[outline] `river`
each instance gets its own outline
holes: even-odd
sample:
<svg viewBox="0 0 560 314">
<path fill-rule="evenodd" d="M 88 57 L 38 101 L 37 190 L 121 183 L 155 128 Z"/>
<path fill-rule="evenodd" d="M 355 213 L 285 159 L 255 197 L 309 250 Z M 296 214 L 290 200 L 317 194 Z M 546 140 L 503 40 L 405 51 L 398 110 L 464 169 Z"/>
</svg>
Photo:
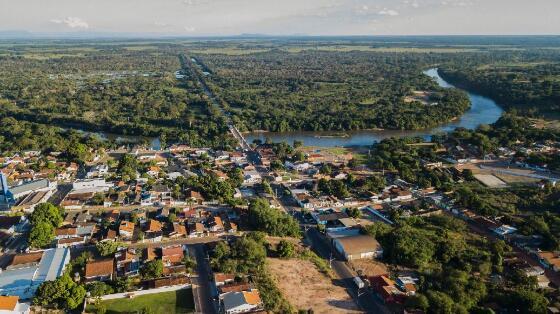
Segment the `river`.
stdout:
<svg viewBox="0 0 560 314">
<path fill-rule="evenodd" d="M 434 134 L 449 132 L 459 127 L 473 129 L 482 124 L 489 124 L 493 123 L 501 116 L 503 109 L 492 100 L 466 90 L 471 103 L 470 109 L 458 119 L 441 126 L 430 129 L 412 131 L 408 130 L 370 130 L 335 132 L 315 132 L 305 131 L 283 132 L 256 132 L 244 134 L 246 140 L 250 143 L 255 139 L 259 139 L 263 141 L 268 137 L 274 142 L 280 142 L 285 141 L 291 144 L 295 140 L 303 141 L 304 145 L 309 146 L 331 147 L 340 146 L 361 146 L 370 145 L 385 138 L 394 137 L 419 136 L 428 139 Z M 430 76 L 443 88 L 454 88 L 454 86 L 443 79 L 439 76 L 437 68 L 434 68 L 424 71 L 424 74 Z M 343 133 L 349 135 L 345 137 L 329 137 L 328 135 L 334 133 Z"/>
</svg>

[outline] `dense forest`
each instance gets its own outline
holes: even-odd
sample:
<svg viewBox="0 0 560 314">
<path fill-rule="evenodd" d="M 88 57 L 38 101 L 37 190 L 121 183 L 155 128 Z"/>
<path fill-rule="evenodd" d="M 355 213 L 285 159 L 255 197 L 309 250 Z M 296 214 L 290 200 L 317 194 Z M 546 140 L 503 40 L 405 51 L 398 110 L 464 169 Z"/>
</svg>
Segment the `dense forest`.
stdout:
<svg viewBox="0 0 560 314">
<path fill-rule="evenodd" d="M 421 72 L 431 67 L 439 67 L 443 76 L 453 82 L 492 97 L 505 106 L 525 112 L 544 113 L 558 112 L 560 90 L 558 40 L 550 37 L 520 38 L 501 37 L 491 38 L 460 37 L 422 38 L 341 38 L 334 37 L 324 39 L 302 38 L 207 40 L 188 41 L 173 40 L 158 42 L 115 41 L 83 42 L 78 41 L 7 44 L 0 46 L 0 119 L 9 118 L 33 123 L 19 125 L 33 128 L 20 134 L 34 134 L 34 129 L 55 126 L 70 129 L 161 138 L 164 145 L 177 142 L 198 146 L 227 147 L 235 144 L 228 132 L 226 112 L 242 131 L 263 129 L 273 131 L 307 130 L 408 129 L 419 129 L 439 125 L 458 117 L 470 107 L 466 94 L 455 89 L 443 89 Z M 204 90 L 204 83 L 217 95 L 223 111 L 212 105 Z M 558 160 L 542 160 L 542 163 L 558 165 Z M 19 137 L 7 138 L 10 143 L 18 143 Z M 13 146 L 40 147 L 42 143 Z M 189 57 L 194 57 L 200 66 L 194 66 Z"/>
<path fill-rule="evenodd" d="M 114 48 L 111 50 L 89 50 L 69 56 L 64 55 L 54 58 L 51 51 L 48 58 L 14 55 L 0 57 L 0 117 L 11 117 L 15 119 L 90 131 L 98 131 L 122 134 L 149 136 L 160 136 L 166 141 L 188 143 L 197 146 L 227 144 L 227 128 L 222 117 L 211 111 L 208 102 L 190 73 L 180 73 L 185 76 L 177 78 L 173 73 L 181 68 L 179 54 L 164 48 L 156 50 L 130 50 Z"/>
<path fill-rule="evenodd" d="M 195 56 L 212 73 L 207 79 L 214 90 L 229 106 L 235 122 L 241 129 L 249 130 L 262 129 L 274 131 L 307 130 L 351 130 L 376 128 L 393 129 L 416 129 L 434 126 L 455 118 L 468 109 L 469 103 L 465 94 L 453 89 L 442 89 L 422 72 L 432 60 L 430 56 L 419 54 L 406 54 L 359 52 L 303 51 L 299 53 L 292 53 L 279 50 L 274 50 L 267 52 L 242 55 L 210 54 Z M 414 91 L 427 91 L 426 99 L 411 97 Z"/>
<path fill-rule="evenodd" d="M 515 108 L 526 113 L 541 115 L 548 115 L 553 114 L 555 118 L 560 110 L 560 54 L 550 52 L 532 51 L 530 52 L 505 54 L 497 60 L 474 60 L 468 63 L 458 63 L 446 64 L 440 68 L 439 73 L 443 78 L 457 86 L 471 90 L 492 98 L 506 108 Z"/>
</svg>

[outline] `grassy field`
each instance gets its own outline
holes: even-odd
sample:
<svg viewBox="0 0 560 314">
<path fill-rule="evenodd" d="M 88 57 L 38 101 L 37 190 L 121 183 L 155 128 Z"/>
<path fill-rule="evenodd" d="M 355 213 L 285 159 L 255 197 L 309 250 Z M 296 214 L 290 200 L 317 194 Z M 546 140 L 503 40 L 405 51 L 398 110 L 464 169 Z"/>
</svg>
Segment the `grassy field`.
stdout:
<svg viewBox="0 0 560 314">
<path fill-rule="evenodd" d="M 173 314 L 194 313 L 194 304 L 192 290 L 188 289 L 181 290 L 145 295 L 135 297 L 131 299 L 119 299 L 103 301 L 102 303 L 107 309 L 107 314 L 114 314 L 133 313 L 140 312 L 145 309 L 150 309 L 152 313 Z M 88 312 L 93 313 L 97 312 L 95 305 L 90 305 L 87 309 Z"/>
</svg>

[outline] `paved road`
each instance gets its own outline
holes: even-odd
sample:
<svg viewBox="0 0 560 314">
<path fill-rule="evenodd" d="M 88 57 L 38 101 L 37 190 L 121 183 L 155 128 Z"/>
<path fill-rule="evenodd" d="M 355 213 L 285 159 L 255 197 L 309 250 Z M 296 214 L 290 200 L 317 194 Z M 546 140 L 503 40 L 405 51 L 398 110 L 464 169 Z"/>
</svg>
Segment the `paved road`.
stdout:
<svg viewBox="0 0 560 314">
<path fill-rule="evenodd" d="M 362 309 L 369 313 L 374 313 L 389 314 L 391 313 L 387 307 L 383 304 L 379 298 L 370 291 L 366 289 L 361 290 L 358 297 L 358 290 L 353 281 L 353 278 L 357 275 L 336 253 L 332 247 L 315 228 L 309 228 L 306 234 L 307 238 L 311 243 L 313 249 L 322 257 L 328 259 L 332 257 L 333 259 L 331 263 L 333 269 L 337 275 L 345 284 L 349 293 L 358 303 Z"/>
<path fill-rule="evenodd" d="M 197 312 L 200 313 L 208 314 L 218 313 L 216 303 L 213 298 L 213 288 L 210 276 L 211 272 L 210 266 L 207 259 L 207 254 L 203 244 L 199 244 L 195 245 L 189 246 L 189 252 L 195 257 L 197 264 L 197 270 L 198 276 L 193 278 L 193 294 Z"/>
</svg>

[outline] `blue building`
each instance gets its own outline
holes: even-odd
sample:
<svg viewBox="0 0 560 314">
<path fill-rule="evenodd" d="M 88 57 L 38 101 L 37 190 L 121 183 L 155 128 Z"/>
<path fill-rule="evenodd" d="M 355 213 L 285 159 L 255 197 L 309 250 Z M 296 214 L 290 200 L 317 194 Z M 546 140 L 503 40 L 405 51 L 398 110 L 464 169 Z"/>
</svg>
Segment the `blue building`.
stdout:
<svg viewBox="0 0 560 314">
<path fill-rule="evenodd" d="M 4 174 L 0 172 L 0 210 L 8 210 L 15 202 L 13 195 L 10 191 L 7 183 L 7 179 L 5 175 Z"/>
</svg>

